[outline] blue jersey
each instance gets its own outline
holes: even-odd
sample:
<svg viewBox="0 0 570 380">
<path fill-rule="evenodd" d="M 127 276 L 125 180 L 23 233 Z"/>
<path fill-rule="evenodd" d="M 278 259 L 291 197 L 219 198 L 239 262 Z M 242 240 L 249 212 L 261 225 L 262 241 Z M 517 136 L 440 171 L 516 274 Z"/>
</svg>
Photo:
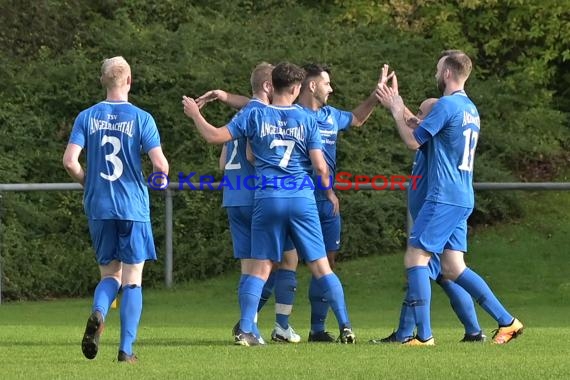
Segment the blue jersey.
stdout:
<svg viewBox="0 0 570 380">
<path fill-rule="evenodd" d="M 226 162 L 224 170 L 225 181 L 230 183 L 224 183 L 222 207 L 249 206 L 253 206 L 254 192 L 252 189 L 255 184 L 253 179 L 255 174 L 255 168 L 247 159 L 246 153 L 247 139 L 241 138 L 226 143 L 227 152 L 225 160 Z M 256 108 L 266 107 L 266 104 L 257 99 L 251 99 L 246 106 L 235 115 L 233 119 Z"/>
<path fill-rule="evenodd" d="M 151 115 L 126 101 L 103 101 L 81 112 L 76 118 L 69 142 L 86 148 L 87 166 L 84 190 L 84 207 L 87 217 L 92 220 L 103 219 L 114 219 L 146 222 L 150 220 L 149 198 L 145 179 L 142 172 L 141 159 L 141 150 L 146 152 L 161 145 L 156 123 Z"/>
<path fill-rule="evenodd" d="M 312 166 L 308 152 L 313 149 L 322 149 L 321 137 L 315 118 L 308 114 L 296 105 L 288 106 L 270 106 L 255 109 L 241 115 L 230 122 L 227 127 L 233 138 L 249 138 L 255 158 L 256 182 L 255 199 L 268 198 L 287 198 L 302 197 L 314 199 L 314 191 L 315 185 L 310 177 L 312 173 Z"/>
<path fill-rule="evenodd" d="M 352 112 L 342 111 L 330 106 L 325 106 L 316 111 L 307 108 L 302 108 L 307 112 L 315 116 L 320 132 L 322 140 L 324 156 L 328 166 L 330 175 L 334 181 L 336 173 L 336 145 L 338 132 L 348 129 L 351 126 L 353 117 Z M 315 197 L 316 201 L 328 200 L 325 194 L 325 190 L 320 186 L 316 186 L 315 191 Z"/>
<path fill-rule="evenodd" d="M 427 163 L 425 155 L 425 151 L 430 142 L 427 142 L 416 151 L 411 175 L 416 177 L 415 182 L 411 179 L 407 190 L 408 202 L 408 206 L 412 219 L 415 220 L 419 211 L 425 202 L 428 186 Z"/>
<path fill-rule="evenodd" d="M 422 122 L 414 134 L 420 129 L 424 129 L 432 136 L 425 152 L 429 163 L 428 172 L 428 188 L 426 200 L 469 208 L 474 208 L 473 177 L 473 168 L 475 151 L 480 129 L 480 121 L 477 109 L 473 103 L 462 90 L 449 95 L 442 97 L 434 106 L 431 112 Z"/>
</svg>

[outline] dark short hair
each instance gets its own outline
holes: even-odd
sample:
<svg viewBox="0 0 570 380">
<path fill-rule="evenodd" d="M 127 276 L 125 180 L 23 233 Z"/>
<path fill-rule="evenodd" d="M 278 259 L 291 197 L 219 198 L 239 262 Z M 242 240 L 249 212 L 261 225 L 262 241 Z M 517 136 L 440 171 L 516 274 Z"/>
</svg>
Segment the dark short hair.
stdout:
<svg viewBox="0 0 570 380">
<path fill-rule="evenodd" d="M 302 67 L 305 72 L 305 79 L 303 83 L 303 87 L 307 86 L 309 82 L 309 81 L 319 76 L 324 72 L 328 73 L 330 76 L 331 72 L 328 66 L 320 64 L 313 63 L 309 63 L 302 66 Z"/>
<path fill-rule="evenodd" d="M 293 85 L 302 83 L 305 77 L 305 71 L 300 67 L 292 63 L 286 62 L 281 62 L 274 67 L 272 73 L 272 81 L 274 89 L 277 93 Z"/>
</svg>

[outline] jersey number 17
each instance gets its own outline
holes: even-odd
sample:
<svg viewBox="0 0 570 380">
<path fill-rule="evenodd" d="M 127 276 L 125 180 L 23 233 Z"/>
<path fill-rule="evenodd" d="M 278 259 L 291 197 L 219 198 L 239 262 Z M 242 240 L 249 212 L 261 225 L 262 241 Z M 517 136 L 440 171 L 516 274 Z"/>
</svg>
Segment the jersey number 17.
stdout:
<svg viewBox="0 0 570 380">
<path fill-rule="evenodd" d="M 463 133 L 465 138 L 465 142 L 463 156 L 461 165 L 458 167 L 460 170 L 472 172 L 473 171 L 474 163 L 474 159 L 475 151 L 478 139 L 479 132 L 475 131 L 471 129 L 466 129 Z"/>
</svg>

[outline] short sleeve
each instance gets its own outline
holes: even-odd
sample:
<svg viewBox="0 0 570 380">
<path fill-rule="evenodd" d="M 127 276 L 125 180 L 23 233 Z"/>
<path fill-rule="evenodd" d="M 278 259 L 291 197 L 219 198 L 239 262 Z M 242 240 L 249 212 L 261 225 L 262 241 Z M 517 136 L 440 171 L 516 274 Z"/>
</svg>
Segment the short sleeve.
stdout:
<svg viewBox="0 0 570 380">
<path fill-rule="evenodd" d="M 338 130 L 340 131 L 348 129 L 352 124 L 353 116 L 352 112 L 345 111 L 337 109 L 333 107 L 330 107 L 332 117 L 337 121 L 338 126 Z"/>
<path fill-rule="evenodd" d="M 240 112 L 234 116 L 234 117 L 227 125 L 228 130 L 231 135 L 233 140 L 246 137 L 251 137 L 253 133 L 252 130 L 254 127 L 254 120 L 259 117 L 259 112 L 255 109 L 248 112 Z"/>
<path fill-rule="evenodd" d="M 85 147 L 86 137 L 87 133 L 86 132 L 87 125 L 85 122 L 85 112 L 81 112 L 74 121 L 74 125 L 70 136 L 69 143 L 79 145 L 77 146 Z"/>
<path fill-rule="evenodd" d="M 156 123 L 153 117 L 149 113 L 145 119 L 141 126 L 141 144 L 144 152 L 147 153 L 152 149 L 156 147 L 160 146 L 160 139 L 159 134 Z"/>
<path fill-rule="evenodd" d="M 443 96 L 433 107 L 433 108 L 427 117 L 421 122 L 420 127 L 427 131 L 431 136 L 435 136 L 436 134 L 440 132 L 450 119 L 450 106 L 452 106 L 448 100 Z"/>
</svg>

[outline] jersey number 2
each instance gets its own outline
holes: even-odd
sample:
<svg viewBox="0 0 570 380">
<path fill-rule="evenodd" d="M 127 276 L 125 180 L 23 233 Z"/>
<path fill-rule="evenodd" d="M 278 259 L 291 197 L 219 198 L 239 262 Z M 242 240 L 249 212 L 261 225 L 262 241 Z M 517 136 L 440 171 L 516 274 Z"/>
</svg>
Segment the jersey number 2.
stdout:
<svg viewBox="0 0 570 380">
<path fill-rule="evenodd" d="M 122 175 L 123 171 L 123 163 L 117 155 L 121 149 L 121 144 L 120 140 L 116 137 L 104 135 L 101 141 L 101 147 L 108 143 L 112 145 L 113 151 L 109 154 L 105 155 L 105 160 L 110 162 L 113 166 L 113 172 L 109 175 L 105 173 L 101 172 L 99 173 L 101 177 L 105 179 L 110 181 L 114 181 L 118 179 Z"/>
<path fill-rule="evenodd" d="M 234 163 L 234 159 L 236 158 L 238 146 L 238 140 L 234 140 L 233 143 L 233 149 L 229 159 L 225 166 L 225 170 L 237 170 L 241 169 L 241 163 L 238 161 Z"/>
</svg>

